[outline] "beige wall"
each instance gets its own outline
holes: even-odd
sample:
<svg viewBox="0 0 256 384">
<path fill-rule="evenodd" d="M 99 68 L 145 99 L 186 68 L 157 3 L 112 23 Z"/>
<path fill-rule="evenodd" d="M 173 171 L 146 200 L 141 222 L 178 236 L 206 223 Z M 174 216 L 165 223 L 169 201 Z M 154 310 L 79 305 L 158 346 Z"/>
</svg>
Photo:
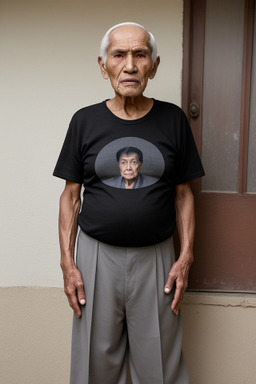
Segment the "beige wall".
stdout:
<svg viewBox="0 0 256 384">
<path fill-rule="evenodd" d="M 59 252 L 57 238 L 57 221 L 58 199 L 64 182 L 53 178 L 51 174 L 70 119 L 76 109 L 112 96 L 111 88 L 101 77 L 96 64 L 100 39 L 106 29 L 118 22 L 130 20 L 142 23 L 156 35 L 161 62 L 157 76 L 149 85 L 146 95 L 180 104 L 181 95 L 182 41 L 182 0 L 130 0 L 129 4 L 121 0 L 70 1 L 66 0 L 7 0 L 1 3 L 0 20 L 1 67 L 0 161 L 1 167 L 0 231 L 1 235 L 0 299 L 1 305 L 0 328 L 0 352 L 1 356 L 0 383 L 9 384 L 64 384 L 68 382 L 70 343 L 71 313 L 61 288 L 62 280 L 59 264 Z M 231 296 L 187 295 L 183 307 L 184 335 L 184 349 L 191 377 L 191 384 L 254 384 L 256 375 L 255 368 L 255 299 Z"/>
<path fill-rule="evenodd" d="M 256 372 L 256 333 L 255 329 L 256 319 L 256 299 L 255 295 L 231 294 L 187 294 L 184 300 L 183 307 L 184 351 L 190 375 L 191 384 L 255 384 Z"/>
<path fill-rule="evenodd" d="M 81 0 L 11 0 L 1 2 L 0 21 L 1 67 L 1 109 L 0 119 L 1 129 L 0 144 L 1 186 L 0 216 L 1 224 L 1 255 L 0 286 L 39 286 L 58 287 L 62 286 L 62 279 L 59 267 L 59 252 L 57 240 L 57 219 L 58 201 L 64 182 L 51 176 L 62 142 L 72 115 L 78 108 L 100 101 L 113 96 L 111 86 L 101 77 L 97 62 L 100 40 L 107 29 L 116 23 L 132 20 L 143 24 L 155 34 L 162 61 L 157 76 L 148 86 L 147 95 L 180 104 L 181 95 L 182 41 L 182 0 L 144 0 L 140 1 L 104 0 L 87 1 Z"/>
<path fill-rule="evenodd" d="M 7 384 L 68 384 L 70 357 L 70 340 L 72 313 L 66 302 L 62 289 L 56 288 L 1 288 L 0 293 L 1 306 L 0 329 L 0 352 L 1 358 L 0 383 Z M 211 295 L 187 294 L 182 309 L 184 329 L 184 352 L 190 375 L 191 384 L 255 384 L 256 370 L 255 358 L 256 336 L 255 328 L 256 320 L 256 298 L 249 295 Z"/>
</svg>

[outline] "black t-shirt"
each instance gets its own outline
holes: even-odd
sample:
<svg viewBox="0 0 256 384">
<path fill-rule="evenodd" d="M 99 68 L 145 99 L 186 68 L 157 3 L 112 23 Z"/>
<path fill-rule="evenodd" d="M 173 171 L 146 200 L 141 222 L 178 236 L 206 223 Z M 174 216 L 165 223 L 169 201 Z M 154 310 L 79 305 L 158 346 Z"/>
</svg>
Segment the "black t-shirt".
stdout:
<svg viewBox="0 0 256 384">
<path fill-rule="evenodd" d="M 163 241 L 172 235 L 175 225 L 175 211 L 174 200 L 175 186 L 197 178 L 203 176 L 204 172 L 186 116 L 180 108 L 173 104 L 155 100 L 152 108 L 144 117 L 134 120 L 126 120 L 116 117 L 107 107 L 105 101 L 101 103 L 84 108 L 75 113 L 72 119 L 58 160 L 53 175 L 64 179 L 83 184 L 84 188 L 82 209 L 78 217 L 78 223 L 82 230 L 90 236 L 110 245 L 131 247 L 152 245 Z M 125 189 L 125 178 L 134 178 L 134 189 Z"/>
</svg>

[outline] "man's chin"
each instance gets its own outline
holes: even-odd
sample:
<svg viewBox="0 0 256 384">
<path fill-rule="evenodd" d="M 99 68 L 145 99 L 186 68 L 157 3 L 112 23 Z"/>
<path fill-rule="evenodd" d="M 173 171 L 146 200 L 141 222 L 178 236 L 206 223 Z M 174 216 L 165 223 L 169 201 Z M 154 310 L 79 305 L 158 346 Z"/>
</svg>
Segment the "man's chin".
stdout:
<svg viewBox="0 0 256 384">
<path fill-rule="evenodd" d="M 126 181 L 133 182 L 135 181 L 135 177 L 131 177 L 128 176 L 124 177 L 125 182 Z"/>
<path fill-rule="evenodd" d="M 133 98 L 138 97 L 142 95 L 143 91 L 140 86 L 127 86 L 125 87 L 119 88 L 118 91 L 119 94 L 124 97 L 128 97 Z"/>
</svg>

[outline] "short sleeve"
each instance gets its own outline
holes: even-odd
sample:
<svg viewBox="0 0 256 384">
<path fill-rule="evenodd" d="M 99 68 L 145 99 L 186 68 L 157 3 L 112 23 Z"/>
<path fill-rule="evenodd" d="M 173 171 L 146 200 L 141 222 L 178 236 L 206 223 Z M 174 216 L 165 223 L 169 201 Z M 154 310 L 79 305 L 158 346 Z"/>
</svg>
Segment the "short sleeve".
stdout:
<svg viewBox="0 0 256 384">
<path fill-rule="evenodd" d="M 198 178 L 204 176 L 204 171 L 197 149 L 191 129 L 186 117 L 185 112 L 181 111 L 180 127 L 178 136 L 179 140 L 179 148 L 177 156 L 177 162 L 176 185 L 184 183 Z"/>
<path fill-rule="evenodd" d="M 72 118 L 58 159 L 54 170 L 53 175 L 60 178 L 82 184 L 83 182 L 83 168 L 81 152 L 81 142 L 78 128 L 75 123 L 74 118 Z"/>
</svg>

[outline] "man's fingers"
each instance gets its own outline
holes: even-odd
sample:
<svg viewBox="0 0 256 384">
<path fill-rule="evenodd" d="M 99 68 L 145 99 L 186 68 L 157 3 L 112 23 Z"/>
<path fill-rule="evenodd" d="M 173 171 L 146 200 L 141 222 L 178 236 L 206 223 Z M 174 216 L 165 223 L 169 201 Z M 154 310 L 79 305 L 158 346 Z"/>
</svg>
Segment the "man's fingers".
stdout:
<svg viewBox="0 0 256 384">
<path fill-rule="evenodd" d="M 178 315 L 180 306 L 185 292 L 188 284 L 188 274 L 186 269 L 184 273 L 184 271 L 183 264 L 176 262 L 172 267 L 169 273 L 167 282 L 164 289 L 164 292 L 168 294 L 172 291 L 172 290 L 175 283 L 175 287 L 174 296 L 171 307 L 172 310 L 175 315 Z"/>
<path fill-rule="evenodd" d="M 82 282 L 80 283 L 77 288 L 73 287 L 72 289 L 66 289 L 65 292 L 67 296 L 69 303 L 70 306 L 73 310 L 78 318 L 80 318 L 82 313 L 81 314 L 81 310 L 80 305 L 85 305 L 86 301 L 85 299 L 85 295 Z"/>
<path fill-rule="evenodd" d="M 182 299 L 183 296 L 182 291 L 180 288 L 176 288 L 175 291 L 174 298 L 172 302 L 171 308 L 174 314 L 177 315 L 178 315 L 180 306 Z"/>
<path fill-rule="evenodd" d="M 79 318 L 80 318 L 82 314 L 81 310 L 78 304 L 77 304 L 73 307 L 72 308 L 78 319 Z"/>
<path fill-rule="evenodd" d="M 86 303 L 83 280 L 81 274 L 77 268 L 70 268 L 72 269 L 65 270 L 63 271 L 64 279 L 64 290 L 69 302 L 70 307 L 72 308 L 78 318 L 80 318 L 82 313 L 81 310 L 81 305 L 85 305 Z"/>
<path fill-rule="evenodd" d="M 173 307 L 172 305 L 172 309 L 171 307 L 173 313 L 174 313 L 177 317 L 179 313 L 180 303 L 178 303 L 178 305 L 177 303 L 173 309 Z"/>
<path fill-rule="evenodd" d="M 69 295 L 67 294 L 68 299 L 70 307 L 72 308 L 78 318 L 82 317 L 81 316 L 81 311 L 76 294 L 72 293 L 74 294 Z"/>
<path fill-rule="evenodd" d="M 84 287 L 82 282 L 81 282 L 77 284 L 77 294 L 78 300 L 80 304 L 80 305 L 84 305 L 86 304 L 86 300 L 85 296 Z"/>
<path fill-rule="evenodd" d="M 188 281 L 186 279 L 182 279 L 180 278 L 176 280 L 176 287 L 174 295 L 174 297 L 171 308 L 172 308 L 173 314 L 174 312 L 177 316 L 178 315 L 179 309 L 184 296 L 186 290 L 188 285 Z"/>
<path fill-rule="evenodd" d="M 171 288 L 167 285 L 166 285 L 164 290 L 166 294 L 169 294 L 171 292 L 172 288 Z"/>
<path fill-rule="evenodd" d="M 165 285 L 164 292 L 167 294 L 169 294 L 172 290 L 175 279 L 172 276 L 170 272 L 168 278 L 168 279 Z"/>
</svg>

